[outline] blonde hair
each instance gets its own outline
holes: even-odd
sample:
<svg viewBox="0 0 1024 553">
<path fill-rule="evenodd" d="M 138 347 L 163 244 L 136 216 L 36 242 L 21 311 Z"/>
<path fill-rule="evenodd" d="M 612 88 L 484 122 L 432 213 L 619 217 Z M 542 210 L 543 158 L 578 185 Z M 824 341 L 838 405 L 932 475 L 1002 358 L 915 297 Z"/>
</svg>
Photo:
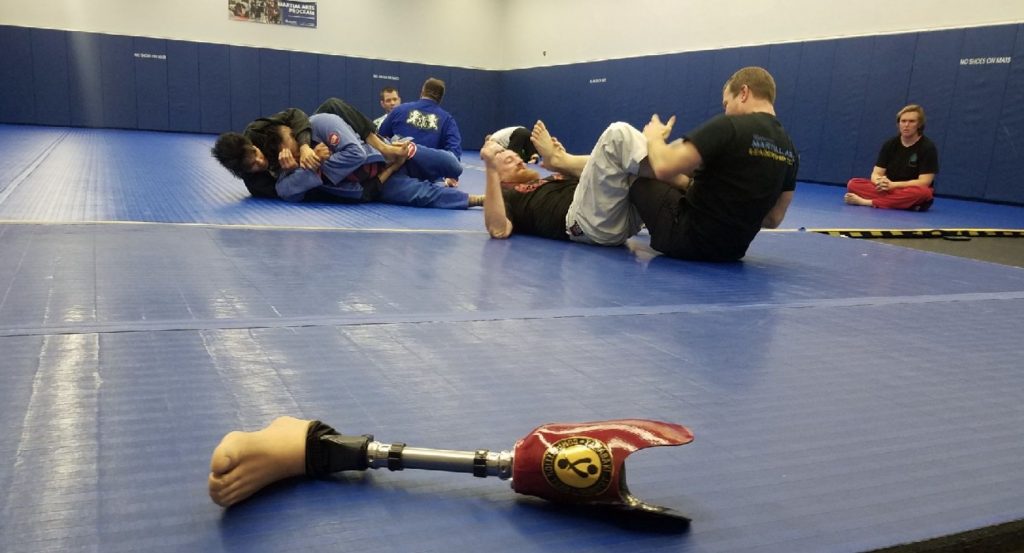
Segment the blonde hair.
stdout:
<svg viewBox="0 0 1024 553">
<path fill-rule="evenodd" d="M 926 118 L 924 109 L 920 105 L 914 104 L 910 104 L 901 109 L 897 114 L 897 124 L 903 115 L 908 112 L 915 112 L 919 115 L 918 134 L 922 136 L 925 129 Z"/>
</svg>

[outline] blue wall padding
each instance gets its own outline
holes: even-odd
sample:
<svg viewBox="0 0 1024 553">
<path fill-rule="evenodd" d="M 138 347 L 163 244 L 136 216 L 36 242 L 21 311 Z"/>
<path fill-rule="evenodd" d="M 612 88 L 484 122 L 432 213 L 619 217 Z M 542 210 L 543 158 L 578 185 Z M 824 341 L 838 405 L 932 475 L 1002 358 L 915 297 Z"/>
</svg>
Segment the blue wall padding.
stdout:
<svg viewBox="0 0 1024 553">
<path fill-rule="evenodd" d="M 5 28 L 0 34 L 0 51 L 9 62 L 0 64 L 0 97 L 0 120 L 15 123 L 32 123 L 35 118 L 33 97 L 34 93 L 31 79 L 22 78 L 22 75 L 31 75 L 33 68 L 31 30 L 24 28 Z"/>
<path fill-rule="evenodd" d="M 249 121 L 263 114 L 276 113 L 290 106 L 291 99 L 290 95 L 291 81 L 287 78 L 290 74 L 290 56 L 288 52 L 268 49 L 258 49 L 258 79 L 259 107 L 255 112 L 244 114 L 245 121 Z M 296 83 L 297 87 L 304 83 Z M 233 86 L 236 81 L 232 79 Z"/>
<path fill-rule="evenodd" d="M 996 129 L 995 146 L 993 150 L 992 165 L 989 171 L 985 197 L 994 200 L 1020 203 L 1024 203 L 1024 186 L 1021 182 L 1022 160 L 1024 153 L 1024 64 L 1014 63 L 1009 66 L 1009 74 L 1006 78 L 1005 95 L 1002 102 L 1002 110 L 998 118 L 999 123 Z M 1013 60 L 1024 58 L 1024 24 L 1017 27 L 1016 41 L 1013 53 Z"/>
<path fill-rule="evenodd" d="M 69 76 L 67 45 L 67 32 L 32 28 L 32 72 L 19 76 L 23 79 L 31 75 L 31 85 L 34 91 L 35 123 L 47 125 L 71 125 L 69 89 Z M 8 63 L 7 56 L 0 58 L 0 64 Z"/>
<path fill-rule="evenodd" d="M 802 48 L 801 43 L 776 44 L 770 47 L 767 68 L 774 77 L 778 90 L 793 91 L 798 89 L 799 74 Z M 781 120 L 786 122 L 787 128 L 790 115 L 799 111 L 800 107 L 796 102 L 796 95 L 791 93 L 778 96 L 775 105 L 776 112 Z"/>
<path fill-rule="evenodd" d="M 196 132 L 202 129 L 201 117 L 202 109 L 199 61 L 199 45 L 191 42 L 177 41 L 167 41 L 166 45 L 167 51 L 168 107 L 169 129 L 177 131 Z"/>
<path fill-rule="evenodd" d="M 667 120 L 672 114 L 677 117 L 674 136 L 680 136 L 691 131 L 705 120 L 704 113 L 710 110 L 710 105 L 714 100 L 720 107 L 721 97 L 721 83 L 715 86 L 705 77 L 713 71 L 714 59 L 713 51 L 702 51 L 689 54 L 678 55 L 679 71 L 674 70 L 673 63 L 665 67 L 667 75 L 665 92 L 669 106 L 666 112 L 661 113 L 662 119 Z"/>
<path fill-rule="evenodd" d="M 914 103 L 923 106 L 926 111 L 927 122 L 925 134 L 937 144 L 943 145 L 952 104 L 964 34 L 964 29 L 919 33 L 914 56 L 906 104 Z M 942 192 L 947 188 L 945 174 L 946 159 L 940 146 L 940 173 L 935 182 L 936 190 Z M 898 103 L 895 110 L 890 110 L 892 117 L 889 121 L 895 121 L 895 114 L 901 107 Z M 895 126 L 890 128 L 890 132 L 894 135 L 896 131 Z"/>
<path fill-rule="evenodd" d="M 885 138 L 896 134 L 896 113 L 904 104 L 907 98 L 917 35 L 902 34 L 874 37 L 872 46 L 871 73 L 865 82 L 866 86 L 860 120 L 857 125 L 857 144 L 850 175 L 868 177 L 876 161 L 881 143 Z"/>
<path fill-rule="evenodd" d="M 243 127 L 234 127 L 231 120 L 232 110 L 231 94 L 230 53 L 228 45 L 200 44 L 197 53 L 198 59 L 200 95 L 200 132 L 219 133 L 234 129 L 240 132 Z"/>
<path fill-rule="evenodd" d="M 378 102 L 371 111 L 368 101 L 373 94 L 374 90 L 373 70 L 374 60 L 358 58 L 348 58 L 342 89 L 332 92 L 332 96 L 339 96 L 344 99 L 353 99 L 352 105 L 364 112 L 369 117 L 374 118 L 373 114 L 380 110 Z"/>
<path fill-rule="evenodd" d="M 734 70 L 745 65 L 767 66 L 780 86 L 775 109 L 801 151 L 800 179 L 840 184 L 869 172 L 882 142 L 896 133 L 895 114 L 906 103 L 922 103 L 928 114 L 927 134 L 939 147 L 941 169 L 935 185 L 939 194 L 1024 204 L 1024 186 L 1018 186 L 1017 174 L 1024 161 L 1024 26 L 1014 25 L 699 51 L 507 71 L 493 71 L 214 44 L 6 26 L 0 26 L 0 80 L 0 122 L 216 133 L 242 129 L 253 118 L 292 106 L 311 111 L 327 96 L 341 96 L 372 118 L 381 114 L 377 96 L 382 86 L 395 85 L 405 102 L 417 99 L 423 81 L 432 75 L 448 82 L 444 106 L 457 117 L 466 150 L 478 148 L 484 135 L 498 128 L 543 119 L 571 151 L 587 152 L 608 123 L 621 120 L 642 128 L 653 113 L 678 117 L 673 137 L 680 136 L 721 111 L 721 85 Z"/>
<path fill-rule="evenodd" d="M 345 93 L 345 84 L 347 80 L 346 76 L 348 72 L 348 63 L 350 59 L 345 57 L 325 55 L 318 55 L 318 78 L 317 83 L 318 89 L 317 98 L 322 99 L 338 96 Z"/>
<path fill-rule="evenodd" d="M 155 130 L 169 130 L 169 99 L 170 89 L 168 81 L 167 43 L 166 39 L 134 38 L 134 46 L 132 54 L 134 58 L 134 90 L 137 103 L 137 127 Z"/>
<path fill-rule="evenodd" d="M 853 160 L 857 144 L 858 126 L 862 118 L 866 85 L 872 77 L 872 68 L 865 61 L 865 53 L 871 53 L 872 37 L 839 41 L 833 59 L 827 107 L 820 115 L 824 120 L 821 149 L 816 174 L 810 175 L 805 173 L 802 177 L 827 182 L 845 182 L 853 174 L 854 166 Z M 803 141 L 796 140 L 798 147 Z"/>
<path fill-rule="evenodd" d="M 940 152 L 941 191 L 965 197 L 986 198 L 985 188 L 991 163 L 996 133 L 1001 124 L 1000 118 L 1010 64 L 996 63 L 959 65 L 947 129 Z M 1018 26 L 1000 26 L 965 30 L 960 59 L 968 59 L 1012 56 L 1015 43 Z M 959 63 L 953 59 L 949 63 Z"/>
<path fill-rule="evenodd" d="M 99 127 L 104 126 L 102 72 L 102 56 L 100 42 L 104 37 L 98 34 L 67 32 L 69 72 L 71 121 L 72 126 Z"/>
<path fill-rule="evenodd" d="M 482 144 L 484 136 L 496 129 L 490 128 L 490 123 L 498 120 L 498 99 L 500 95 L 497 72 L 460 68 L 451 68 L 449 86 L 453 92 L 443 103 L 458 121 L 463 140 L 463 147 L 467 149 L 478 149 Z M 458 94 L 454 93 L 458 89 Z"/>
<path fill-rule="evenodd" d="M 139 127 L 137 116 L 137 92 L 135 88 L 136 78 L 135 74 L 134 41 L 133 37 L 117 36 L 102 36 L 97 39 L 101 54 L 101 96 L 103 118 L 102 126 L 108 127 L 134 129 Z"/>
<path fill-rule="evenodd" d="M 230 129 L 241 129 L 254 119 L 262 115 L 261 101 L 260 58 L 260 49 L 235 46 L 229 46 L 229 92 L 231 111 L 231 120 Z"/>
<path fill-rule="evenodd" d="M 794 110 L 788 113 L 783 121 L 797 146 L 800 156 L 799 177 L 804 180 L 815 180 L 824 146 L 823 131 L 831 81 L 831 70 L 835 54 L 837 41 L 818 41 L 802 43 L 796 88 L 791 91 L 794 101 Z M 779 94 L 785 96 L 787 92 L 780 89 Z"/>
<path fill-rule="evenodd" d="M 314 54 L 295 52 L 289 52 L 289 75 L 288 82 L 290 86 L 288 106 L 298 107 L 310 114 L 319 104 L 320 99 L 317 94 L 318 88 L 318 55 Z"/>
</svg>

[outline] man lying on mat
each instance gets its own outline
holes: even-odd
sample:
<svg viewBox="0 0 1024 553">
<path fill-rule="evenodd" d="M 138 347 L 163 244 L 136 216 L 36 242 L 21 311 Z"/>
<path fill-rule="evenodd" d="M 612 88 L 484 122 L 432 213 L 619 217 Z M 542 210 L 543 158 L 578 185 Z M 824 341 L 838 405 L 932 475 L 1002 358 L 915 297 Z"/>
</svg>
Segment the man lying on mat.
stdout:
<svg viewBox="0 0 1024 553">
<path fill-rule="evenodd" d="M 880 151 L 870 179 L 854 178 L 848 182 L 844 200 L 847 204 L 880 208 L 922 211 L 929 209 L 933 202 L 933 183 L 939 167 L 937 150 L 933 142 L 922 134 L 925 128 L 925 114 L 922 106 L 911 104 L 900 110 L 897 115 L 899 134 L 885 142 Z"/>
<path fill-rule="evenodd" d="M 794 194 L 798 162 L 795 147 L 774 115 L 775 82 L 763 68 L 749 67 L 737 71 L 723 87 L 723 115 L 715 117 L 681 139 L 666 144 L 676 118 L 664 123 L 655 114 L 642 133 L 626 123 L 614 123 L 605 130 L 589 156 L 569 154 L 549 133 L 542 121 L 536 124 L 531 137 L 545 168 L 562 174 L 548 179 L 537 179 L 518 156 L 492 142 L 480 151 L 486 165 L 485 224 L 492 238 L 508 238 L 514 231 L 556 239 L 612 246 L 621 245 L 646 224 L 651 235 L 651 247 L 669 256 L 691 260 L 726 261 L 741 259 L 760 228 L 776 228 L 782 221 Z"/>
</svg>

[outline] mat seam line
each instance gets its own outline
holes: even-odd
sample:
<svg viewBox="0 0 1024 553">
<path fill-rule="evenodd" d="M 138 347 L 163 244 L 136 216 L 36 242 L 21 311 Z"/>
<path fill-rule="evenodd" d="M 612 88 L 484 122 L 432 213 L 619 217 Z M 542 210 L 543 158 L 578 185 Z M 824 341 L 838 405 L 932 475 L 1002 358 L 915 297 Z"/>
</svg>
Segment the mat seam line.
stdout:
<svg viewBox="0 0 1024 553">
<path fill-rule="evenodd" d="M 18 186 L 33 173 L 36 168 L 45 161 L 56 148 L 70 133 L 70 131 L 64 131 L 59 137 L 44 150 L 45 153 L 15 177 L 7 186 L 0 190 L 0 207 L 4 203 Z"/>
<path fill-rule="evenodd" d="M 569 310 L 499 311 L 489 314 L 477 312 L 461 314 L 424 314 L 420 315 L 370 316 L 361 315 L 350 317 L 331 315 L 319 317 L 285 317 L 280 319 L 176 321 L 146 325 L 132 324 L 96 324 L 73 327 L 65 326 L 0 329 L 0 338 L 59 335 L 132 333 L 139 332 L 217 330 L 232 330 L 342 326 L 361 326 L 393 324 L 453 323 L 518 320 L 581 318 L 594 317 L 681 314 L 695 314 L 734 311 L 844 307 L 878 307 L 882 306 L 987 301 L 1024 300 L 1024 291 L 991 293 L 971 293 L 947 295 L 904 296 L 888 298 L 859 297 L 836 300 L 813 300 L 774 304 L 761 303 L 732 305 L 700 304 L 685 306 L 678 305 L 620 308 L 586 308 Z"/>
</svg>

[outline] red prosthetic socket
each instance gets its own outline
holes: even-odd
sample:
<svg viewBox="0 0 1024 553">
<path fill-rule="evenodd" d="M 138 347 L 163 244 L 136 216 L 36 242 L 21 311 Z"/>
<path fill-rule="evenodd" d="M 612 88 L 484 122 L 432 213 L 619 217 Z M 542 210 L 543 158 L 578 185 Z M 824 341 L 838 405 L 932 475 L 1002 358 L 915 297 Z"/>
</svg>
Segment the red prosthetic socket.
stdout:
<svg viewBox="0 0 1024 553">
<path fill-rule="evenodd" d="M 619 506 L 675 517 L 685 518 L 666 508 L 644 503 L 630 494 L 625 481 L 624 464 L 626 457 L 638 450 L 652 447 L 685 445 L 693 440 L 693 433 L 683 425 L 640 419 L 622 419 L 596 422 L 542 425 L 516 443 L 514 453 L 512 488 L 518 493 L 535 496 L 558 502 Z"/>
</svg>

